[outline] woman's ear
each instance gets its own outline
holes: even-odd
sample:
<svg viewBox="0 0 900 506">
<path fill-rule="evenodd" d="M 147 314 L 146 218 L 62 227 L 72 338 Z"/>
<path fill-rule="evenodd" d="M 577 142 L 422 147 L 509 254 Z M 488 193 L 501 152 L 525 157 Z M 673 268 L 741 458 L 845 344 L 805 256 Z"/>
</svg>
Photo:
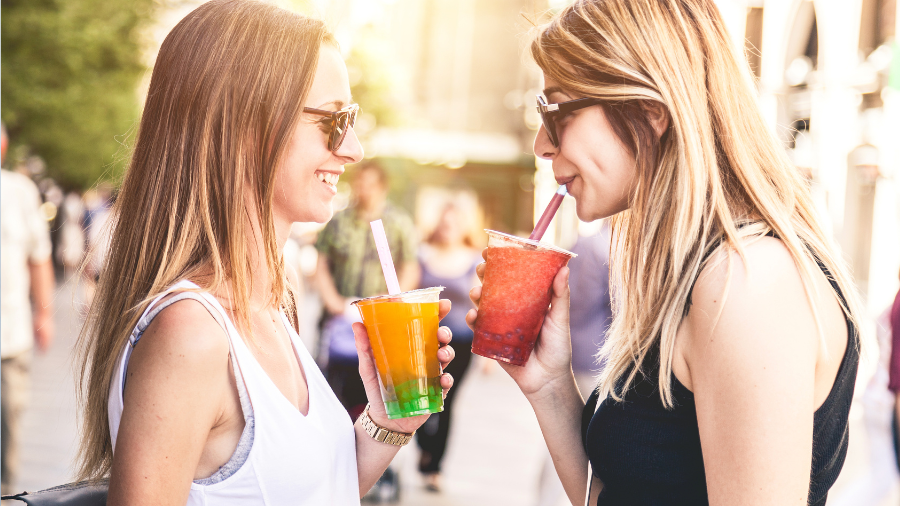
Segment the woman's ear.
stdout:
<svg viewBox="0 0 900 506">
<path fill-rule="evenodd" d="M 667 108 L 662 104 L 658 102 L 649 102 L 644 105 L 649 120 L 656 134 L 657 138 L 661 138 L 668 129 L 670 125 L 670 119 Z"/>
</svg>

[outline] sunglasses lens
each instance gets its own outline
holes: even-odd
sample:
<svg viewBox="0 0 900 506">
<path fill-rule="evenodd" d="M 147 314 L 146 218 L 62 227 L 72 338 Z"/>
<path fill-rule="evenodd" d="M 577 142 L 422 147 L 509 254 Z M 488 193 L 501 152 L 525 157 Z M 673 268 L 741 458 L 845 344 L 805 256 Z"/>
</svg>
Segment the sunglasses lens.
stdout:
<svg viewBox="0 0 900 506">
<path fill-rule="evenodd" d="M 545 113 L 541 113 L 542 122 L 554 147 L 559 147 L 558 142 L 556 131 L 555 123 L 553 117 L 549 114 Z"/>
<path fill-rule="evenodd" d="M 559 147 L 556 131 L 555 123 L 551 112 L 544 110 L 544 108 L 548 105 L 545 99 L 541 95 L 537 95 L 537 109 L 540 115 L 544 127 L 547 132 L 549 138 L 554 147 Z"/>
<path fill-rule="evenodd" d="M 335 120 L 335 125 L 332 134 L 331 142 L 332 146 L 332 151 L 339 149 L 346 135 L 347 130 L 350 123 L 350 112 L 343 112 L 338 114 Z"/>
</svg>

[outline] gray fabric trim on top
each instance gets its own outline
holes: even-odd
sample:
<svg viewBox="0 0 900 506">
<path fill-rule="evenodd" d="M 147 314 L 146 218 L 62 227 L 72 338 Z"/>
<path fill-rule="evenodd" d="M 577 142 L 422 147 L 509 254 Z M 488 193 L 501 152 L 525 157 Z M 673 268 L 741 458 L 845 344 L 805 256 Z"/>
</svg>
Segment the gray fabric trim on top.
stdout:
<svg viewBox="0 0 900 506">
<path fill-rule="evenodd" d="M 255 429 L 255 419 L 253 414 L 251 413 L 245 422 L 245 426 L 235 450 L 230 459 L 213 474 L 210 477 L 197 480 L 193 480 L 193 483 L 205 486 L 212 485 L 223 481 L 236 473 L 247 460 L 254 441 Z"/>
</svg>

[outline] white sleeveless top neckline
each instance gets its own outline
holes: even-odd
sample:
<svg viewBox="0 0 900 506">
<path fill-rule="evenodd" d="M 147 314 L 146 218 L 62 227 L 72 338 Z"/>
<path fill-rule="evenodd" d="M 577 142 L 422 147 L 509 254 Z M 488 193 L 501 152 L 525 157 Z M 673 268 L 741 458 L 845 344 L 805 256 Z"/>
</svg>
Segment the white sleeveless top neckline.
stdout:
<svg viewBox="0 0 900 506">
<path fill-rule="evenodd" d="M 192 482 L 187 506 L 290 505 L 360 505 L 353 424 L 293 327 L 282 312 L 281 317 L 307 381 L 309 400 L 307 415 L 303 415 L 280 391 L 249 350 L 216 298 L 184 279 L 161 294 L 149 304 L 122 351 L 110 388 L 108 411 L 113 450 L 124 407 L 124 390 L 127 367 L 133 348 L 154 317 L 176 299 L 190 298 L 203 304 L 223 326 L 228 337 L 234 371 L 246 426 L 234 456 L 211 478 Z M 157 308 L 157 304 L 165 295 L 179 293 Z"/>
</svg>

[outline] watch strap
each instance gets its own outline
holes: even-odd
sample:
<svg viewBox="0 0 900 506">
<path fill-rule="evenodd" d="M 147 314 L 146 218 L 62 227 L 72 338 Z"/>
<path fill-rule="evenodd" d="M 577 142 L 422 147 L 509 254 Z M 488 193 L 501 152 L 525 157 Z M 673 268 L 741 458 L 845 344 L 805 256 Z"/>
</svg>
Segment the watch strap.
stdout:
<svg viewBox="0 0 900 506">
<path fill-rule="evenodd" d="M 414 433 L 408 433 L 393 431 L 380 426 L 371 419 L 368 414 L 369 406 L 368 404 L 359 418 L 360 424 L 366 433 L 376 441 L 397 446 L 404 446 L 410 442 Z"/>
</svg>

